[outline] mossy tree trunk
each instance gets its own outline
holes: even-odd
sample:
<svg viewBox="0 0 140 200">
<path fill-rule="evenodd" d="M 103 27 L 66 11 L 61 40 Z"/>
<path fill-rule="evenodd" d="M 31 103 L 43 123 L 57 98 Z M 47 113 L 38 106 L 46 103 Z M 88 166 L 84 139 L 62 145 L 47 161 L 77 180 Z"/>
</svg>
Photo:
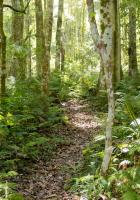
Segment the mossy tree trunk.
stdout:
<svg viewBox="0 0 140 200">
<path fill-rule="evenodd" d="M 46 49 L 45 40 L 44 27 L 43 12 L 42 5 L 42 1 L 38 0 L 35 0 L 36 19 L 36 63 L 37 75 L 40 79 L 41 77 L 42 85 L 42 90 L 46 95 L 48 92 L 48 67 L 47 62 Z"/>
<path fill-rule="evenodd" d="M 101 28 L 102 26 L 101 35 L 100 36 L 97 26 L 95 15 L 94 5 L 94 1 L 92 0 L 87 0 L 87 5 L 88 9 L 91 32 L 92 37 L 97 50 L 100 56 L 104 70 L 106 83 L 108 98 L 108 115 L 106 125 L 106 131 L 105 148 L 104 159 L 103 159 L 101 172 L 105 175 L 107 172 L 109 165 L 113 149 L 112 144 L 112 129 L 114 117 L 114 111 L 115 103 L 114 98 L 113 79 L 114 59 L 114 37 L 115 27 L 113 23 L 114 15 L 115 15 L 113 7 L 113 3 L 112 0 L 102 0 L 101 3 L 101 12 L 103 17 L 101 17 Z"/>
<path fill-rule="evenodd" d="M 15 51 L 13 57 L 11 72 L 11 74 L 17 78 L 19 80 L 24 80 L 26 77 L 26 58 L 24 46 L 24 13 L 16 12 L 12 12 L 12 41 L 15 47 L 14 46 Z M 23 10 L 24 9 L 24 5 L 23 0 L 19 1 L 20 0 L 12 0 L 12 6 L 17 9 L 19 10 Z"/>
<path fill-rule="evenodd" d="M 60 56 L 61 64 L 61 71 L 64 71 L 65 65 L 65 48 L 64 39 L 65 41 L 64 37 L 64 33 L 62 33 L 61 46 L 61 58 Z"/>
<path fill-rule="evenodd" d="M 112 11 L 114 14 L 112 16 L 112 24 L 114 24 L 115 28 L 114 35 L 114 39 L 113 43 L 114 47 L 114 53 L 113 60 L 114 58 L 113 77 L 113 83 L 115 87 L 120 81 L 122 77 L 121 59 L 121 47 L 120 30 L 120 11 L 119 13 L 120 1 L 118 0 L 112 2 L 112 7 L 113 5 Z M 97 90 L 104 89 L 105 89 L 106 85 L 104 79 L 105 81 L 105 77 L 104 71 L 102 65 L 102 63 L 100 63 L 100 74 L 97 86 L 98 86 Z M 100 14 L 101 20 L 102 22 L 103 17 L 104 19 L 104 14 L 100 8 Z M 104 32 L 104 24 L 101 22 L 101 35 L 103 30 Z"/>
<path fill-rule="evenodd" d="M 45 42 L 44 29 L 43 16 L 42 1 L 38 0 L 35 0 L 35 6 L 36 22 L 36 64 L 37 76 L 41 78 L 42 74 L 42 67 L 44 64 L 44 56 L 46 52 L 45 51 Z"/>
<path fill-rule="evenodd" d="M 26 61 L 27 65 L 27 77 L 31 78 L 32 76 L 32 49 L 31 36 L 32 32 L 31 29 L 32 21 L 32 17 L 30 13 L 31 9 L 30 11 L 30 4 L 27 9 L 27 12 L 25 18 L 25 24 L 26 34 L 25 41 L 28 46 L 27 51 Z"/>
<path fill-rule="evenodd" d="M 3 97 L 5 96 L 6 88 L 5 84 L 6 80 L 6 37 L 4 33 L 3 26 L 3 0 L 0 0 L 0 96 Z"/>
<path fill-rule="evenodd" d="M 136 39 L 136 9 L 134 5 L 132 5 L 134 4 L 130 5 L 129 10 L 129 34 L 128 32 L 129 36 L 129 46 L 128 50 L 129 58 L 129 76 L 131 77 L 135 77 L 138 73 L 137 60 L 137 56 Z"/>
<path fill-rule="evenodd" d="M 59 0 L 58 13 L 57 25 L 56 36 L 56 53 L 55 62 L 55 66 L 56 70 L 60 70 L 61 68 L 61 58 L 62 42 L 62 20 L 63 10 L 64 4 L 64 0 Z"/>
<path fill-rule="evenodd" d="M 115 13 L 114 17 L 115 31 L 115 36 L 114 40 L 115 44 L 114 46 L 114 50 L 115 56 L 114 54 L 115 59 L 114 57 L 115 62 L 114 67 L 114 86 L 119 83 L 122 77 L 121 61 L 121 46 L 120 31 L 120 0 L 116 0 L 118 1 L 113 1 L 114 7 L 114 15 Z"/>
<path fill-rule="evenodd" d="M 46 45 L 46 49 L 47 63 L 46 62 L 48 70 L 49 71 L 50 71 L 50 67 L 51 53 L 51 48 L 52 34 L 53 18 L 53 5 L 54 1 L 52 0 L 47 0 L 47 4 L 46 1 L 46 0 L 44 1 L 44 5 L 46 2 L 45 11 L 45 18 L 44 22 L 45 32 Z"/>
</svg>

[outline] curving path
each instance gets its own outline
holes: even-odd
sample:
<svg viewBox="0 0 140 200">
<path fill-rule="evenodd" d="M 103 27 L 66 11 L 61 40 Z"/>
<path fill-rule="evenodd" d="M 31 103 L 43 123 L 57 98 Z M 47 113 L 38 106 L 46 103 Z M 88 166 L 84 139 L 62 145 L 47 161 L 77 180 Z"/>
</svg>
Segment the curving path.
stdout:
<svg viewBox="0 0 140 200">
<path fill-rule="evenodd" d="M 28 175 L 24 176 L 20 184 L 19 189 L 24 195 L 26 200 L 80 200 L 80 198 L 65 191 L 64 186 L 66 181 L 70 180 L 71 176 L 71 172 L 78 163 L 82 158 L 82 149 L 88 144 L 95 134 L 100 126 L 97 121 L 98 121 L 94 113 L 92 112 L 87 103 L 83 102 L 70 101 L 62 104 L 65 109 L 67 115 L 69 119 L 69 123 L 66 125 L 64 125 L 56 130 L 56 133 L 65 136 L 66 140 L 71 141 L 68 144 L 60 146 L 57 152 L 54 156 L 49 163 L 45 163 L 42 161 L 34 166 L 33 170 L 29 170 Z"/>
</svg>

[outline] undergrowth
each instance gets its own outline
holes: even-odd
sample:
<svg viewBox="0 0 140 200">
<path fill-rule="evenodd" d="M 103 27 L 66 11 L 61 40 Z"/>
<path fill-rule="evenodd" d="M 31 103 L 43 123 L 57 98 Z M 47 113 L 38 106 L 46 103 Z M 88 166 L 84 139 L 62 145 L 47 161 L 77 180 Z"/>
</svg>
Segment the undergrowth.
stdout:
<svg viewBox="0 0 140 200">
<path fill-rule="evenodd" d="M 53 129 L 60 124 L 67 123 L 67 118 L 64 114 L 63 110 L 60 105 L 61 104 L 56 104 L 56 97 L 51 94 L 50 98 L 41 93 L 41 83 L 33 78 L 29 80 L 23 81 L 18 82 L 11 87 L 11 85 L 8 85 L 8 94 L 3 100 L 1 104 L 0 111 L 0 144 L 1 148 L 0 155 L 0 170 L 1 174 L 0 179 L 0 198 L 4 200 L 13 200 L 11 199 L 18 200 L 24 199 L 21 195 L 14 192 L 15 188 L 15 184 L 13 183 L 11 177 L 23 172 L 23 167 L 27 166 L 29 167 L 33 162 L 37 162 L 40 160 L 48 160 L 56 150 L 59 145 L 66 143 L 65 139 L 61 136 L 53 135 L 49 133 L 49 128 Z"/>
<path fill-rule="evenodd" d="M 97 76 L 91 71 L 86 71 L 87 69 L 80 71 L 80 63 L 78 68 L 76 62 L 76 66 L 70 66 L 62 73 L 54 71 L 51 75 L 49 85 L 49 97 L 42 94 L 41 89 L 41 83 L 37 80 L 32 79 L 17 83 L 9 88 L 8 95 L 3 101 L 0 108 L 0 143 L 1 147 L 0 156 L 0 167 L 1 171 L 0 182 L 0 196 L 2 200 L 11 199 L 23 200 L 23 197 L 15 192 L 15 185 L 12 181 L 12 177 L 23 171 L 23 166 L 29 165 L 40 160 L 48 160 L 56 150 L 59 145 L 66 143 L 65 139 L 61 136 L 49 134 L 49 130 L 55 128 L 59 125 L 66 124 L 68 120 L 61 107 L 61 103 L 70 99 L 78 98 L 79 99 L 84 98 L 90 103 L 93 110 L 100 114 L 101 113 L 106 115 L 107 111 L 107 98 L 105 90 L 99 93 L 98 97 L 92 93 L 97 81 Z M 83 150 L 84 161 L 75 169 L 75 175 L 70 184 L 71 190 L 83 195 L 87 196 L 88 200 L 96 200 L 100 198 L 130 200 L 140 200 L 140 195 L 139 191 L 140 187 L 140 162 L 139 125 L 137 122 L 140 112 L 140 93 L 139 78 L 132 80 L 126 79 L 119 84 L 115 93 L 116 101 L 116 110 L 113 131 L 113 145 L 114 149 L 110 166 L 108 176 L 104 177 L 100 176 L 100 168 L 104 153 L 104 141 L 105 139 L 103 131 L 96 137 L 92 143 Z"/>
<path fill-rule="evenodd" d="M 83 150 L 83 154 L 84 158 L 82 164 L 81 162 L 77 168 L 76 166 L 73 178 L 70 182 L 66 188 L 70 187 L 72 191 L 84 197 L 89 200 L 97 199 L 120 200 L 140 200 L 140 157 L 139 124 L 137 120 L 139 118 L 140 102 L 140 91 L 139 78 L 132 80 L 127 78 L 121 82 L 116 91 L 116 110 L 113 131 L 113 146 L 114 148 L 108 174 L 106 177 L 101 176 L 100 169 L 102 161 L 104 154 L 104 142 L 105 138 L 104 134 L 104 130 L 101 130 L 99 135 L 95 137 L 93 141 Z M 105 94 L 102 99 L 98 99 L 95 101 L 95 105 L 101 112 L 100 107 L 101 105 L 106 98 Z"/>
</svg>

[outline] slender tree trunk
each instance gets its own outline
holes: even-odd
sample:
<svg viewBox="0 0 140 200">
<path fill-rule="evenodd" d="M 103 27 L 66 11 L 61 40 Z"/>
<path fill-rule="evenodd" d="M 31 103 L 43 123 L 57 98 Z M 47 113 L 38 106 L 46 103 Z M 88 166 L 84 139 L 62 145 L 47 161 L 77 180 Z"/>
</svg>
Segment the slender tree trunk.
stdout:
<svg viewBox="0 0 140 200">
<path fill-rule="evenodd" d="M 36 64 L 37 76 L 41 78 L 42 74 L 42 67 L 44 64 L 45 47 L 45 42 L 44 29 L 43 16 L 42 1 L 40 0 L 35 0 L 35 4 L 36 20 Z"/>
<path fill-rule="evenodd" d="M 132 5 L 130 5 L 129 12 L 129 47 L 128 51 L 129 57 L 129 76 L 134 77 L 138 74 L 137 59 L 137 55 L 136 40 L 136 8 Z"/>
<path fill-rule="evenodd" d="M 1 73 L 0 78 L 0 95 L 1 97 L 5 96 L 6 88 L 5 84 L 6 80 L 6 37 L 4 33 L 3 26 L 3 0 L 0 0 L 0 75 Z"/>
<path fill-rule="evenodd" d="M 22 13 L 13 12 L 12 15 L 12 39 L 13 43 L 15 46 L 15 52 L 11 71 L 13 76 L 14 76 L 18 79 L 24 80 L 26 76 L 26 58 L 25 54 L 23 50 L 24 40 L 23 42 L 24 28 L 24 14 Z M 19 1 L 20 0 L 12 0 L 12 6 L 17 9 L 22 10 L 23 10 L 24 6 L 23 0 Z M 20 49 L 20 51 L 18 50 L 16 49 Z"/>
<path fill-rule="evenodd" d="M 47 66 L 49 72 L 50 71 L 50 67 L 51 53 L 51 48 L 52 34 L 53 18 L 53 5 L 54 1 L 52 0 L 47 0 L 47 4 L 48 5 L 44 6 L 45 7 L 45 18 L 44 22 L 45 30 L 46 36 L 45 34 L 46 40 L 46 48 L 47 64 L 46 62 Z M 45 2 L 44 5 L 45 5 L 46 1 L 46 0 L 43 2 Z"/>
<path fill-rule="evenodd" d="M 112 144 L 112 129 L 114 117 L 114 104 L 115 106 L 114 98 L 113 79 L 114 59 L 114 26 L 112 18 L 114 18 L 115 12 L 114 14 L 112 0 L 107 0 L 101 1 L 101 12 L 103 17 L 101 19 L 101 25 L 102 29 L 101 31 L 101 35 L 99 35 L 99 31 L 98 30 L 95 15 L 92 14 L 95 13 L 93 0 L 87 0 L 87 5 L 88 9 L 90 26 L 91 30 L 91 34 L 97 50 L 99 54 L 104 68 L 106 84 L 108 97 L 108 115 L 106 125 L 106 134 L 105 147 L 105 151 L 104 158 L 102 164 L 102 168 L 101 170 L 104 175 L 106 174 L 108 169 L 113 149 Z"/>
<path fill-rule="evenodd" d="M 61 31 L 62 27 L 62 18 L 63 12 L 64 0 L 59 0 L 58 15 L 57 23 L 56 38 L 56 51 L 55 66 L 56 70 L 60 70 L 61 68 L 61 47 L 62 33 L 62 29 Z"/>
<path fill-rule="evenodd" d="M 44 31 L 43 14 L 42 5 L 42 1 L 38 0 L 35 0 L 36 16 L 36 61 L 37 75 L 41 78 L 42 82 L 42 90 L 46 95 L 48 92 L 48 69 L 46 52 L 45 39 Z"/>
<path fill-rule="evenodd" d="M 83 46 L 84 37 L 85 33 L 85 26 L 86 12 L 86 4 L 85 0 L 83 0 L 82 3 L 82 11 L 81 15 L 82 13 L 81 27 L 81 46 Z"/>
<path fill-rule="evenodd" d="M 31 44 L 32 46 L 31 41 L 31 25 L 32 21 L 30 13 L 30 5 L 27 10 L 27 13 L 25 17 L 25 21 L 26 35 L 26 42 L 28 45 L 28 53 L 26 58 L 27 68 L 27 77 L 31 78 L 32 76 L 32 49 Z"/>
<path fill-rule="evenodd" d="M 115 41 L 114 50 L 115 56 L 114 54 L 115 59 L 114 57 L 115 60 L 114 71 L 114 85 L 115 85 L 120 82 L 121 78 L 122 74 L 121 76 L 122 71 L 120 70 L 122 70 L 121 67 L 121 46 L 120 31 L 120 14 L 119 10 L 120 6 L 120 0 L 116 0 L 118 1 L 113 1 L 114 5 L 114 13 L 115 13 L 114 17 L 115 31 L 115 37 L 114 41 Z"/>
<path fill-rule="evenodd" d="M 65 53 L 64 40 L 64 36 L 62 37 L 61 46 L 61 71 L 64 71 L 65 61 Z"/>
<path fill-rule="evenodd" d="M 99 91 L 102 90 L 106 89 L 106 84 L 105 77 L 104 68 L 101 60 L 100 62 L 100 71 L 98 81 L 96 87 L 97 93 L 97 95 Z"/>
<path fill-rule="evenodd" d="M 114 54 L 113 58 L 114 60 L 113 79 L 113 83 L 115 87 L 120 81 L 122 76 L 121 59 L 121 48 L 120 31 L 120 13 L 119 15 L 120 0 L 116 0 L 118 1 L 113 1 L 112 4 L 113 8 L 112 9 L 113 16 L 112 14 L 112 24 L 114 24 L 115 28 L 114 35 L 114 39 L 113 43 L 114 47 Z M 104 75 L 104 71 L 101 63 L 100 73 L 98 82 L 97 87 L 98 85 L 98 90 L 99 90 L 106 87 L 104 86 L 106 85 L 104 79 L 105 81 Z M 104 18 L 104 14 L 101 9 L 100 15 L 102 20 Z M 104 25 L 105 24 L 101 23 L 101 34 L 104 29 Z"/>
</svg>

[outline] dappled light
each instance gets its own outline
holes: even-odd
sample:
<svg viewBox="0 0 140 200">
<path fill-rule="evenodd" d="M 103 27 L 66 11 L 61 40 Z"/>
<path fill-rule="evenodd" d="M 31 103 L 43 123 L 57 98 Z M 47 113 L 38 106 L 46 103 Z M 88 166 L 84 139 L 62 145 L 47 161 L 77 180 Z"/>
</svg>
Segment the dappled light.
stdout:
<svg viewBox="0 0 140 200">
<path fill-rule="evenodd" d="M 62 199 L 60 198 L 67 199 L 73 199 L 77 200 L 81 198 L 76 195 L 74 195 L 70 192 L 67 192 L 63 189 L 65 182 L 70 181 L 70 177 L 76 168 L 78 164 L 80 156 L 82 159 L 82 151 L 88 143 L 94 132 L 94 136 L 97 131 L 98 131 L 100 127 L 98 123 L 91 114 L 85 110 L 89 110 L 92 112 L 88 104 L 85 104 L 84 102 L 71 101 L 62 104 L 65 109 L 65 114 L 67 114 L 69 121 L 67 125 L 59 127 L 60 128 L 56 130 L 58 135 L 63 135 L 65 143 L 59 146 L 57 151 L 55 155 L 53 156 L 52 160 L 46 163 L 41 162 L 33 165 L 27 174 L 27 176 L 23 177 L 21 175 L 21 191 L 28 196 L 31 192 L 33 199 L 37 197 L 45 200 L 46 199 L 56 198 Z M 30 175 L 28 178 L 28 173 Z M 85 124 L 83 128 L 84 122 Z"/>
<path fill-rule="evenodd" d="M 140 71 L 139 67 L 140 59 L 140 0 L 0 0 L 0 200 L 140 200 Z"/>
<path fill-rule="evenodd" d="M 69 102 L 64 104 L 65 106 L 69 107 L 70 112 L 72 112 L 71 121 L 72 126 L 74 126 L 78 128 L 85 130 L 83 131 L 88 131 L 88 129 L 91 129 L 92 130 L 98 126 L 98 124 L 96 116 L 95 117 L 92 111 L 88 111 L 90 112 L 88 113 L 85 111 L 88 110 L 88 104 L 84 103 L 84 105 L 80 105 L 76 103 L 78 102 Z"/>
</svg>

